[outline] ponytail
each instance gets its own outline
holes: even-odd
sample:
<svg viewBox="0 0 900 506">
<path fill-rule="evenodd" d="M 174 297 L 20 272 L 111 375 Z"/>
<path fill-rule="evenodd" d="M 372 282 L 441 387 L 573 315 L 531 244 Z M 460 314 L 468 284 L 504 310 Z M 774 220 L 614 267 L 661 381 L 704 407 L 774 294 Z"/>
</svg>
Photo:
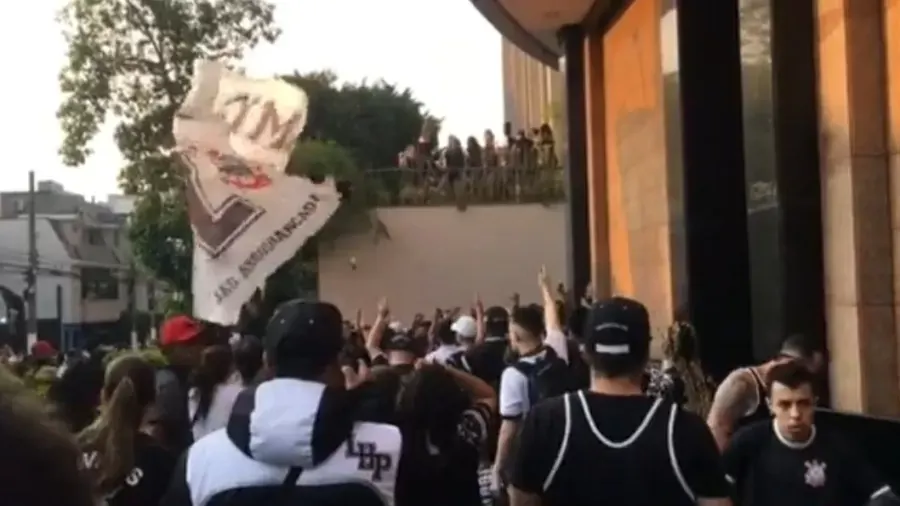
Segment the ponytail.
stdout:
<svg viewBox="0 0 900 506">
<path fill-rule="evenodd" d="M 144 410 L 137 397 L 135 386 L 131 378 L 125 376 L 116 386 L 99 418 L 79 435 L 78 440 L 85 452 L 96 455 L 96 463 L 88 469 L 94 480 L 95 490 L 101 494 L 109 493 L 118 487 L 135 465 L 135 454 L 134 445 L 136 436 L 143 418 Z"/>
<path fill-rule="evenodd" d="M 213 346 L 204 350 L 199 367 L 195 371 L 191 379 L 191 385 L 195 390 L 196 394 L 197 408 L 191 420 L 192 425 L 206 418 L 210 411 L 217 386 L 227 381 L 230 376 L 233 362 L 231 348 L 224 346 Z"/>
</svg>

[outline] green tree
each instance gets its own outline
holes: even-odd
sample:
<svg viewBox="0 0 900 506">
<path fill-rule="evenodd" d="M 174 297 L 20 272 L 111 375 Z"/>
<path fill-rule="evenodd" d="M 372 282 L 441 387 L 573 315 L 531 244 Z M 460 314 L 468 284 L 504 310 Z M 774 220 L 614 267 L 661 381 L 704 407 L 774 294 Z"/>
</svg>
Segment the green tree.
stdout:
<svg viewBox="0 0 900 506">
<path fill-rule="evenodd" d="M 316 237 L 319 245 L 327 245 L 343 235 L 364 233 L 372 229 L 376 219 L 372 213 L 371 204 L 376 201 L 380 188 L 377 180 L 366 178 L 347 149 L 333 142 L 312 140 L 297 143 L 286 171 L 290 174 L 307 177 L 316 180 L 330 176 L 348 186 L 352 194 L 350 198 L 345 200 L 330 220 L 319 232 Z"/>
<path fill-rule="evenodd" d="M 273 24 L 273 5 L 265 0 L 70 0 L 59 15 L 68 47 L 67 61 L 60 74 L 60 87 L 65 97 L 57 114 L 65 136 L 60 152 L 65 163 L 71 166 L 81 165 L 91 153 L 89 145 L 106 120 L 115 121 L 115 141 L 127 164 L 120 174 L 120 184 L 124 191 L 137 197 L 130 233 L 136 258 L 158 278 L 187 295 L 190 285 L 192 239 L 183 200 L 180 196 L 181 171 L 167 154 L 173 145 L 172 118 L 190 88 L 194 62 L 200 59 L 217 59 L 233 62 L 241 58 L 244 52 L 261 41 L 272 41 L 280 34 Z"/>
<path fill-rule="evenodd" d="M 309 96 L 310 105 L 307 125 L 303 135 L 307 139 L 315 139 L 334 142 L 348 149 L 359 166 L 363 169 L 394 167 L 397 163 L 397 155 L 409 145 L 415 143 L 419 136 L 425 119 L 428 115 L 409 89 L 401 89 L 382 80 L 372 83 L 364 82 L 356 84 L 346 83 L 339 86 L 337 76 L 329 70 L 285 76 L 286 80 L 303 88 Z"/>
</svg>

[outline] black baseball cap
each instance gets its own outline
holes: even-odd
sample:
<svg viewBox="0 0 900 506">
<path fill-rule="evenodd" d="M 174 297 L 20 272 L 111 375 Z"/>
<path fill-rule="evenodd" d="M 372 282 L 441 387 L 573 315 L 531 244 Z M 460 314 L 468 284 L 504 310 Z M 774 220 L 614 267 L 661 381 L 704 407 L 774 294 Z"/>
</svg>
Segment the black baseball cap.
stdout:
<svg viewBox="0 0 900 506">
<path fill-rule="evenodd" d="M 614 297 L 596 303 L 591 307 L 586 317 L 583 337 L 586 351 L 593 355 L 602 356 L 632 356 L 646 354 L 651 340 L 651 332 L 649 314 L 645 306 L 636 300 L 624 297 Z"/>
<path fill-rule="evenodd" d="M 337 307 L 330 303 L 309 301 L 302 299 L 294 299 L 280 305 L 268 323 L 263 344 L 267 356 L 275 367 L 277 373 L 287 373 L 289 369 L 313 370 L 324 367 L 336 360 L 344 344 L 343 333 L 343 318 Z"/>
<path fill-rule="evenodd" d="M 508 324 L 509 320 L 509 314 L 507 310 L 500 306 L 492 306 L 486 309 L 484 317 L 485 317 L 485 323 L 490 324 Z"/>
<path fill-rule="evenodd" d="M 385 329 L 385 333 L 382 338 L 382 344 L 381 346 L 384 351 L 395 351 L 408 352 L 416 355 L 420 355 L 422 351 L 420 341 L 409 332 L 394 331 L 390 329 Z"/>
</svg>

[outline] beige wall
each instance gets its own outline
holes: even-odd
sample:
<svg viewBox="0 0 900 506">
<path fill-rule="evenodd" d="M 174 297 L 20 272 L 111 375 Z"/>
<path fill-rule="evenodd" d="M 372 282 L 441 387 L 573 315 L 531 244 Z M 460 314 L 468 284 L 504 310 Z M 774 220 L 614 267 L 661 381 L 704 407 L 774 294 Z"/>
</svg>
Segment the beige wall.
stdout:
<svg viewBox="0 0 900 506">
<path fill-rule="evenodd" d="M 898 358 L 898 325 L 900 290 L 896 275 L 900 272 L 900 174 L 897 163 L 898 109 L 900 87 L 898 38 L 900 34 L 900 6 L 896 0 L 817 0 L 820 130 L 826 306 L 829 348 L 832 355 L 832 402 L 839 409 L 900 417 L 900 362 Z"/>
<path fill-rule="evenodd" d="M 634 0 L 603 36 L 602 46 L 603 104 L 603 133 L 605 188 L 594 185 L 595 192 L 604 190 L 607 207 L 610 288 L 612 293 L 633 296 L 646 304 L 655 324 L 668 324 L 672 314 L 669 199 L 667 182 L 665 125 L 660 52 L 660 13 L 659 0 Z M 588 57 L 596 57 L 593 49 L 589 47 Z M 594 198 L 602 199 L 603 195 L 595 194 Z"/>
<path fill-rule="evenodd" d="M 429 318 L 435 307 L 469 306 L 476 291 L 480 293 L 485 303 L 507 305 L 511 294 L 518 291 L 525 303 L 537 301 L 537 271 L 543 263 L 555 279 L 560 280 L 566 273 L 564 205 L 516 205 L 472 206 L 462 212 L 453 207 L 385 208 L 378 211 L 379 218 L 385 223 L 391 238 L 374 243 L 369 236 L 341 240 L 334 248 L 322 252 L 319 267 L 320 299 L 335 303 L 349 319 L 359 307 L 363 309 L 368 320 L 373 317 L 376 304 L 381 296 L 388 296 L 394 315 L 407 323 L 416 312 L 424 312 Z M 356 258 L 356 270 L 351 269 L 350 260 Z"/>
</svg>

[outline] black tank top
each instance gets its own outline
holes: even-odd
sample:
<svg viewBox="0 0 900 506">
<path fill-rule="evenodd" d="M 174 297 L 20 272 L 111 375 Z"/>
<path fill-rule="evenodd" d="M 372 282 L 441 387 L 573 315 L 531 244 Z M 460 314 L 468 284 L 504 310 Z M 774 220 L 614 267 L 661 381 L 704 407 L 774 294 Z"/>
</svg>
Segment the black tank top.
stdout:
<svg viewBox="0 0 900 506">
<path fill-rule="evenodd" d="M 626 440 L 611 441 L 599 431 L 595 423 L 583 390 L 564 395 L 566 434 L 544 484 L 546 504 L 576 506 L 602 503 L 620 506 L 694 506 L 694 495 L 685 481 L 676 459 L 670 452 L 674 452 L 671 433 L 678 408 L 674 403 L 657 398 L 649 409 L 642 422 Z"/>
<path fill-rule="evenodd" d="M 754 410 L 739 420 L 736 425 L 736 429 L 763 420 L 767 420 L 771 418 L 769 410 L 766 404 L 767 391 L 764 383 L 755 368 L 750 367 L 746 369 L 754 380 L 757 396 L 757 404 Z"/>
</svg>

